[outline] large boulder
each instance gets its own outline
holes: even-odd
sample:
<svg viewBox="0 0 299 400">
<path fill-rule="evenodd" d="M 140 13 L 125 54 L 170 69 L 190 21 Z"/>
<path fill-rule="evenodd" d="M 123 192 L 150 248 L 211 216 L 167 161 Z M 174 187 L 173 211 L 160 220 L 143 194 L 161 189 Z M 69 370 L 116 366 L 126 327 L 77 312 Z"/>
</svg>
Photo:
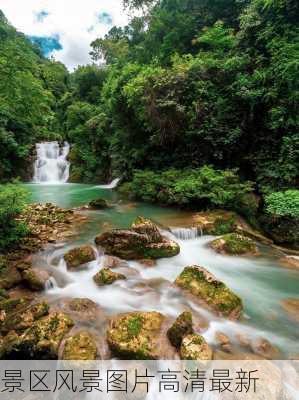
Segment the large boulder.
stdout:
<svg viewBox="0 0 299 400">
<path fill-rule="evenodd" d="M 46 283 L 49 279 L 50 276 L 48 272 L 44 270 L 30 268 L 25 270 L 21 273 L 23 279 L 23 283 L 30 289 L 33 291 L 42 291 L 45 289 Z"/>
<path fill-rule="evenodd" d="M 233 319 L 239 318 L 243 308 L 241 299 L 227 287 L 224 283 L 220 281 L 203 267 L 195 266 L 185 267 L 185 269 L 176 280 L 175 284 L 193 295 L 196 299 L 205 304 L 219 315 Z"/>
<path fill-rule="evenodd" d="M 183 360 L 212 360 L 213 356 L 213 352 L 202 336 L 196 334 L 192 334 L 184 337 L 182 341 L 180 352 L 181 358 Z"/>
<path fill-rule="evenodd" d="M 109 232 L 106 232 L 96 238 L 95 241 L 97 245 L 102 247 L 107 254 L 116 256 L 126 260 L 155 259 L 171 257 L 176 256 L 180 251 L 179 245 L 175 242 L 163 236 L 157 227 L 152 221 L 139 217 L 135 221 L 132 225 L 131 229 L 125 230 L 113 230 Z"/>
<path fill-rule="evenodd" d="M 192 314 L 191 312 L 184 312 L 177 318 L 173 324 L 169 329 L 167 332 L 167 335 L 172 345 L 177 348 L 180 348 L 182 341 L 184 337 L 185 336 L 193 333 Z"/>
<path fill-rule="evenodd" d="M 232 233 L 222 236 L 222 237 L 211 242 L 210 245 L 215 251 L 222 254 L 235 255 L 258 255 L 258 249 L 255 243 L 252 239 L 236 233 Z"/>
<path fill-rule="evenodd" d="M 74 323 L 66 314 L 59 312 L 55 312 L 34 321 L 30 327 L 20 334 L 12 330 L 2 341 L 0 348 L 0 355 L 3 359 L 7 356 L 17 358 L 36 359 L 57 359 L 59 347 L 63 338 L 70 330 L 73 327 Z"/>
<path fill-rule="evenodd" d="M 159 353 L 158 349 L 159 345 L 159 337 L 165 317 L 161 314 L 157 312 L 133 312 L 117 317 L 111 321 L 110 328 L 107 333 L 107 340 L 110 348 L 113 354 L 121 359 L 152 360 L 159 359 Z"/>
<path fill-rule="evenodd" d="M 65 261 L 69 269 L 74 269 L 79 267 L 90 262 L 95 261 L 96 257 L 94 250 L 92 246 L 86 245 L 78 247 L 77 247 L 67 252 L 64 256 Z"/>
<path fill-rule="evenodd" d="M 125 275 L 118 273 L 113 272 L 111 269 L 107 268 L 100 270 L 93 278 L 95 282 L 98 286 L 101 286 L 110 285 L 119 280 L 125 280 L 127 279 Z"/>
<path fill-rule="evenodd" d="M 85 331 L 81 331 L 68 338 L 65 342 L 62 359 L 67 360 L 73 360 L 81 361 L 96 360 L 97 356 L 97 347 L 96 342 L 94 336 L 89 332 Z"/>
</svg>

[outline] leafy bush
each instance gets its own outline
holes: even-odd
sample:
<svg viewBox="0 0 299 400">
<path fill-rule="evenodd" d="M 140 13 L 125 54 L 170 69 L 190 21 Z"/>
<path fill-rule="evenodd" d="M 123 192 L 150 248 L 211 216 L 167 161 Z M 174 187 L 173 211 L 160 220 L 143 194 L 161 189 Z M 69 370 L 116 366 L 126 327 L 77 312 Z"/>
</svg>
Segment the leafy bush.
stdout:
<svg viewBox="0 0 299 400">
<path fill-rule="evenodd" d="M 124 185 L 121 190 L 126 192 L 140 200 L 171 205 L 188 206 L 195 206 L 203 208 L 214 208 L 219 207 L 231 209 L 235 209 L 245 195 L 252 190 L 250 182 L 241 183 L 237 175 L 235 170 L 228 170 L 222 171 L 216 170 L 209 166 L 205 166 L 199 169 L 183 170 L 170 169 L 161 173 L 157 173 L 152 171 L 136 171 L 131 182 Z"/>
<path fill-rule="evenodd" d="M 299 218 L 299 190 L 289 190 L 284 192 L 279 192 L 273 193 L 267 196 L 265 200 L 267 212 L 275 216 L 280 217 L 290 217 Z"/>
<path fill-rule="evenodd" d="M 8 184 L 6 185 L 0 185 L 0 251 L 4 251 L 13 245 L 17 244 L 28 232 L 27 226 L 22 222 L 17 221 L 16 219 L 23 209 L 24 209 L 27 197 L 27 193 L 25 189 L 15 184 Z"/>
</svg>

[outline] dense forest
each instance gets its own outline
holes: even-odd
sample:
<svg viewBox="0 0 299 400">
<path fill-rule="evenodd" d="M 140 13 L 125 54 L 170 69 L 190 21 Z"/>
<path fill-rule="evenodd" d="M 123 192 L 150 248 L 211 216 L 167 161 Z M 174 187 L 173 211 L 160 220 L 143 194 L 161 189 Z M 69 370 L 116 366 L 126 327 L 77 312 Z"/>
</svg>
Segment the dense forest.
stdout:
<svg viewBox="0 0 299 400">
<path fill-rule="evenodd" d="M 133 16 L 125 28 L 113 27 L 106 36 L 91 43 L 93 64 L 78 67 L 72 74 L 61 63 L 45 58 L 40 49 L 12 27 L 1 12 L 0 18 L 0 178 L 3 183 L 14 178 L 29 179 L 31 159 L 36 141 L 48 139 L 68 140 L 72 146 L 70 158 L 72 164 L 71 177 L 72 182 L 102 182 L 121 175 L 123 181 L 122 192 L 145 201 L 196 208 L 224 208 L 236 210 L 257 225 L 261 223 L 278 241 L 297 246 L 299 221 L 299 129 L 298 105 L 299 99 L 299 2 L 295 0 L 124 0 L 124 6 Z M 279 240 L 282 231 L 286 239 Z"/>
</svg>

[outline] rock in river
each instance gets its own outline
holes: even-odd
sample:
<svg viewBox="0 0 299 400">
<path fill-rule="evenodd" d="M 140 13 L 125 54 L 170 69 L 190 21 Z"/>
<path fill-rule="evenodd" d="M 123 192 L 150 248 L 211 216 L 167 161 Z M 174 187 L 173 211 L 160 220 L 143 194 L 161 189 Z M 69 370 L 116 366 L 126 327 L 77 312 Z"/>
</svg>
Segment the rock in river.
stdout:
<svg viewBox="0 0 299 400">
<path fill-rule="evenodd" d="M 211 242 L 210 246 L 219 253 L 231 255 L 257 255 L 259 252 L 255 242 L 251 239 L 242 235 L 236 233 L 233 233 L 222 236 L 222 237 Z"/>
<path fill-rule="evenodd" d="M 34 291 L 43 291 L 45 288 L 46 283 L 48 280 L 50 276 L 48 272 L 44 270 L 30 268 L 25 270 L 21 272 L 23 280 L 23 281 L 28 288 Z"/>
<path fill-rule="evenodd" d="M 176 285 L 190 293 L 197 298 L 200 302 L 205 304 L 219 315 L 233 319 L 239 318 L 243 308 L 241 299 L 227 287 L 224 283 L 220 281 L 205 269 L 205 268 L 197 266 L 192 266 L 190 267 L 186 267 L 175 282 Z"/>
<path fill-rule="evenodd" d="M 111 207 L 107 201 L 107 200 L 100 198 L 94 200 L 89 203 L 89 208 L 98 209 L 98 210 L 103 209 L 111 208 Z"/>
<path fill-rule="evenodd" d="M 107 333 L 107 340 L 110 348 L 114 355 L 123 359 L 152 360 L 159 359 L 159 337 L 165 317 L 161 314 L 157 312 L 134 312 L 132 313 L 125 314 L 112 320 L 110 328 Z"/>
<path fill-rule="evenodd" d="M 97 354 L 97 348 L 95 340 L 93 335 L 86 331 L 80 331 L 66 340 L 65 344 L 62 358 L 65 360 L 77 360 L 81 361 L 96 360 Z"/>
<path fill-rule="evenodd" d="M 77 247 L 71 250 L 64 255 L 64 258 L 69 269 L 74 269 L 80 267 L 80 266 L 93 261 L 96 259 L 95 253 L 92 247 L 88 245 L 84 245 L 84 246 Z"/>
<path fill-rule="evenodd" d="M 212 360 L 213 354 L 211 349 L 202 336 L 196 334 L 192 334 L 184 337 L 181 345 L 180 354 L 182 360 Z"/>
<path fill-rule="evenodd" d="M 126 260 L 155 259 L 171 257 L 176 256 L 180 251 L 179 245 L 175 242 L 163 236 L 156 225 L 151 220 L 140 217 L 135 220 L 130 229 L 126 230 L 120 230 L 116 229 L 102 234 L 95 239 L 96 244 L 102 247 L 107 254 L 116 256 Z"/>
<path fill-rule="evenodd" d="M 178 317 L 171 327 L 167 332 L 167 335 L 171 343 L 174 347 L 179 348 L 181 344 L 184 337 L 185 336 L 193 333 L 192 314 L 191 312 L 184 312 Z"/>
<path fill-rule="evenodd" d="M 110 268 L 107 268 L 100 270 L 93 278 L 95 282 L 98 286 L 101 286 L 110 285 L 119 280 L 125 280 L 127 279 L 125 275 L 118 273 L 113 272 Z"/>
</svg>

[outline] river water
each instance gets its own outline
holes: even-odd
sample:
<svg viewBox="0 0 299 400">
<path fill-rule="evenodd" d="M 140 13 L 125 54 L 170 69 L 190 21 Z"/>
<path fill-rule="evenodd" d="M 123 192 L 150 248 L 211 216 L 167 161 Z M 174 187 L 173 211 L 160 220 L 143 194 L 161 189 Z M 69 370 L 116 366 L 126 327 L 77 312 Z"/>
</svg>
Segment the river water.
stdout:
<svg viewBox="0 0 299 400">
<path fill-rule="evenodd" d="M 201 333 L 212 345 L 215 341 L 215 332 L 220 331 L 228 335 L 233 342 L 237 340 L 238 335 L 244 335 L 254 340 L 261 337 L 268 339 L 271 343 L 279 347 L 285 357 L 299 353 L 299 335 L 298 326 L 288 318 L 281 306 L 281 300 L 289 298 L 298 298 L 299 289 L 299 272 L 286 269 L 279 264 L 279 256 L 271 249 L 261 245 L 261 257 L 234 257 L 219 255 L 209 248 L 208 244 L 212 237 L 200 236 L 199 232 L 186 229 L 192 213 L 140 203 L 131 203 L 119 197 L 115 191 L 106 187 L 79 184 L 47 185 L 26 184 L 31 193 L 32 202 L 51 202 L 65 208 L 80 207 L 99 197 L 104 198 L 113 204 L 113 208 L 101 211 L 81 211 L 89 217 L 88 222 L 82 226 L 80 233 L 60 246 L 51 246 L 40 254 L 38 261 L 39 265 L 46 266 L 53 276 L 46 295 L 50 300 L 68 298 L 88 298 L 96 302 L 109 314 L 136 310 L 151 311 L 155 310 L 174 317 L 186 309 L 191 309 L 195 314 L 199 314 L 209 321 L 208 325 L 201 328 Z M 76 272 L 67 271 L 63 258 L 65 252 L 76 245 L 86 243 L 94 244 L 94 238 L 97 234 L 115 227 L 127 228 L 138 214 L 151 218 L 162 226 L 171 227 L 173 233 L 165 229 L 165 234 L 175 239 L 180 244 L 181 252 L 177 257 L 159 260 L 155 267 L 147 267 L 136 262 L 130 262 L 130 270 L 123 271 L 128 275 L 129 280 L 117 282 L 111 286 L 100 288 L 95 285 L 92 278 L 101 267 L 103 256 L 99 254 L 95 262 L 90 263 L 87 270 Z M 222 280 L 243 299 L 245 310 L 243 318 L 237 322 L 217 318 L 182 296 L 172 284 L 183 268 L 190 265 L 200 265 L 205 267 Z"/>
</svg>

